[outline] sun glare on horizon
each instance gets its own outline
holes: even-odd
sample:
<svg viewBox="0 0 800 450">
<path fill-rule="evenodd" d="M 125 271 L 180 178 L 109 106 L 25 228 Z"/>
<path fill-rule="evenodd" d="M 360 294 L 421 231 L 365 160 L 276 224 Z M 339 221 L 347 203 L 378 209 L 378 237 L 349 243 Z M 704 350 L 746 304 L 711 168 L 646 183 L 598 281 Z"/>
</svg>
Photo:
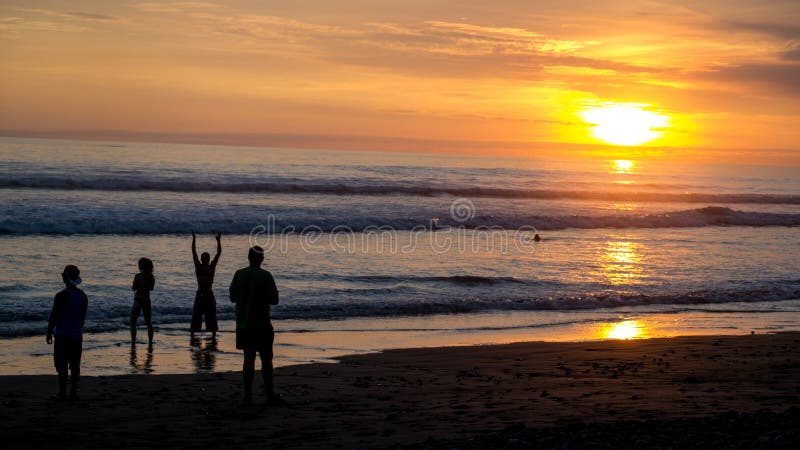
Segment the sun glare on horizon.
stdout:
<svg viewBox="0 0 800 450">
<path fill-rule="evenodd" d="M 611 144 L 623 146 L 634 146 L 644 144 L 659 137 L 664 133 L 660 130 L 668 124 L 668 116 L 644 109 L 648 105 L 636 104 L 627 104 L 610 102 L 596 106 L 588 107 L 580 113 L 584 121 L 592 125 L 592 133 L 596 138 Z"/>
</svg>

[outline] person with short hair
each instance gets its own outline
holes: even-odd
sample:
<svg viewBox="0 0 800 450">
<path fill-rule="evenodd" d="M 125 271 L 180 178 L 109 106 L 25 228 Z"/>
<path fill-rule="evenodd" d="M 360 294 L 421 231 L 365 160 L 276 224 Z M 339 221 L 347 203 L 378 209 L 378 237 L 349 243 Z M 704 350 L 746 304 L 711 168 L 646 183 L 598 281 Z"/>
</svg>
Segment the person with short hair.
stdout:
<svg viewBox="0 0 800 450">
<path fill-rule="evenodd" d="M 218 327 L 216 312 L 216 302 L 212 287 L 214 281 L 216 266 L 219 260 L 221 253 L 221 233 L 216 234 L 217 247 L 216 254 L 212 261 L 209 252 L 203 252 L 198 260 L 196 248 L 196 234 L 192 230 L 192 243 L 191 247 L 193 259 L 198 287 L 194 303 L 190 328 L 190 332 L 192 336 L 201 330 L 204 315 L 205 316 L 206 330 L 212 332 L 212 337 L 215 337 Z"/>
<path fill-rule="evenodd" d="M 88 298 L 84 292 L 77 287 L 81 282 L 80 271 L 75 265 L 67 265 L 62 272 L 62 279 L 65 284 L 65 289 L 56 294 L 49 319 L 46 340 L 47 344 L 53 344 L 53 338 L 55 334 L 54 353 L 54 361 L 58 376 L 59 388 L 58 399 L 67 399 L 66 391 L 68 375 L 68 368 L 71 373 L 71 386 L 69 400 L 77 400 L 77 391 L 80 374 L 80 362 L 82 351 L 82 331 L 88 308 Z"/>
<path fill-rule="evenodd" d="M 262 367 L 263 387 L 267 397 L 267 404 L 281 404 L 283 400 L 274 392 L 272 359 L 273 355 L 274 330 L 270 318 L 270 306 L 279 304 L 279 294 L 272 273 L 261 268 L 264 259 L 263 248 L 254 245 L 248 252 L 249 267 L 237 270 L 230 285 L 230 299 L 236 306 L 236 348 L 244 351 L 243 378 L 244 395 L 242 400 L 245 405 L 252 403 L 252 385 L 254 377 L 256 352 L 260 356 Z"/>
<path fill-rule="evenodd" d="M 150 293 L 154 288 L 155 280 L 153 273 L 154 268 L 153 263 L 150 259 L 144 257 L 139 259 L 138 264 L 139 272 L 135 276 L 132 285 L 132 289 L 134 292 L 134 300 L 131 312 L 130 321 L 130 328 L 132 345 L 135 345 L 137 333 L 137 322 L 140 313 L 143 313 L 145 323 L 148 329 L 148 341 L 151 346 L 153 342 L 154 332 L 152 321 L 152 307 Z"/>
</svg>

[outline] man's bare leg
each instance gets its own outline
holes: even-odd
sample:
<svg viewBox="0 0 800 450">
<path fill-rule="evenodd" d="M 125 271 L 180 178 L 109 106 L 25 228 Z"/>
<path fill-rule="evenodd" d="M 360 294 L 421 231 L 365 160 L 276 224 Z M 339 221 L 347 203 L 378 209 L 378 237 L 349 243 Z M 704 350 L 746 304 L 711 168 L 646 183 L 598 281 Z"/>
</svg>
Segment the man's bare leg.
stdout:
<svg viewBox="0 0 800 450">
<path fill-rule="evenodd" d="M 254 378 L 256 351 L 251 349 L 245 349 L 244 352 L 243 377 L 243 384 L 244 392 L 243 403 L 248 404 L 252 403 L 252 386 Z"/>
<path fill-rule="evenodd" d="M 57 371 L 58 374 L 59 388 L 58 398 L 63 400 L 67 398 L 67 388 L 68 372 L 66 367 L 62 368 L 64 369 L 60 368 Z"/>
<path fill-rule="evenodd" d="M 80 357 L 74 357 L 70 362 L 71 382 L 69 400 L 77 400 L 77 392 L 80 375 Z"/>
<path fill-rule="evenodd" d="M 271 350 L 268 352 L 259 352 L 262 368 L 262 376 L 264 384 L 263 389 L 267 396 L 268 400 L 275 396 L 274 389 L 273 370 L 272 353 Z"/>
</svg>

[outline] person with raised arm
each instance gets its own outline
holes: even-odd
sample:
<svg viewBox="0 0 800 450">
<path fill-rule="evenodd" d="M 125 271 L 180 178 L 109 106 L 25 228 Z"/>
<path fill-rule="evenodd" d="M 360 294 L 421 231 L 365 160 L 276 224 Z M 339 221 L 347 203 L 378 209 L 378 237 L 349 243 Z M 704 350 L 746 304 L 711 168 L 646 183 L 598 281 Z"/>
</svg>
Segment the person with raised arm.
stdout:
<svg viewBox="0 0 800 450">
<path fill-rule="evenodd" d="M 198 288 L 196 292 L 190 329 L 192 336 L 201 330 L 203 319 L 205 316 L 206 330 L 212 332 L 212 337 L 215 337 L 218 330 L 216 311 L 216 302 L 212 287 L 214 281 L 216 266 L 218 262 L 222 251 L 221 240 L 221 233 L 216 234 L 217 247 L 216 254 L 212 260 L 209 253 L 203 252 L 198 260 L 196 245 L 196 233 L 192 230 L 192 241 L 191 248 Z"/>
</svg>

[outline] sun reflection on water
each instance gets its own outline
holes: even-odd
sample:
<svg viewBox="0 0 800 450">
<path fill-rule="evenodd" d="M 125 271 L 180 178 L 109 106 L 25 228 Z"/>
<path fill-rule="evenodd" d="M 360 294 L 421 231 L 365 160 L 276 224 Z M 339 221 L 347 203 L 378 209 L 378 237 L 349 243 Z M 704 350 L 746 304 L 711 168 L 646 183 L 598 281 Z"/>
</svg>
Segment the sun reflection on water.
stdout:
<svg viewBox="0 0 800 450">
<path fill-rule="evenodd" d="M 611 205 L 611 209 L 615 211 L 632 211 L 636 210 L 637 206 L 636 204 L 632 203 L 615 203 Z"/>
<path fill-rule="evenodd" d="M 633 172 L 634 162 L 630 160 L 625 160 L 619 159 L 621 160 L 615 160 L 612 162 L 614 171 L 619 174 L 625 173 L 625 174 Z"/>
<path fill-rule="evenodd" d="M 626 320 L 624 321 L 602 325 L 600 331 L 600 336 L 607 339 L 614 339 L 627 340 L 645 336 L 645 325 L 637 320 Z"/>
<path fill-rule="evenodd" d="M 635 163 L 631 160 L 626 160 L 621 159 L 610 161 L 610 167 L 608 171 L 611 175 L 622 176 L 630 175 L 634 174 Z M 625 177 L 626 178 L 614 180 L 613 183 L 620 185 L 632 185 L 636 182 Z"/>
<path fill-rule="evenodd" d="M 600 257 L 600 261 L 602 272 L 606 279 L 614 285 L 628 284 L 636 282 L 644 276 L 641 264 L 641 257 L 639 253 L 639 246 L 637 243 L 625 241 L 612 241 L 607 243 L 605 251 Z"/>
</svg>

